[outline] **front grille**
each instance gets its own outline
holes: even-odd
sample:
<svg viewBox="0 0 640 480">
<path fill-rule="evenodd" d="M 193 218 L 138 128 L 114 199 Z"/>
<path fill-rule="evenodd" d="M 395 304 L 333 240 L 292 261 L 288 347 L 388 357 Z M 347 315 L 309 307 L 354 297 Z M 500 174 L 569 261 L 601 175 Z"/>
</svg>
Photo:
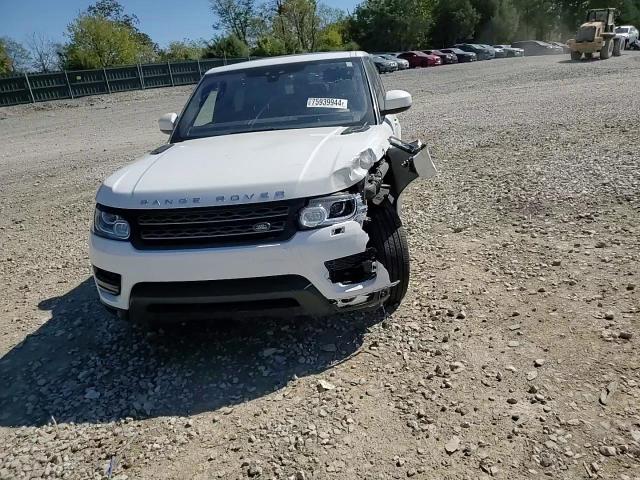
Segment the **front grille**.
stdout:
<svg viewBox="0 0 640 480">
<path fill-rule="evenodd" d="M 299 209 L 305 204 L 303 200 L 285 201 L 242 205 L 161 210 L 141 210 L 129 212 L 132 230 L 132 242 L 136 248 L 152 248 L 218 245 L 231 245 L 247 243 L 259 243 L 271 241 L 282 241 L 291 238 L 297 229 L 297 217 Z"/>
</svg>

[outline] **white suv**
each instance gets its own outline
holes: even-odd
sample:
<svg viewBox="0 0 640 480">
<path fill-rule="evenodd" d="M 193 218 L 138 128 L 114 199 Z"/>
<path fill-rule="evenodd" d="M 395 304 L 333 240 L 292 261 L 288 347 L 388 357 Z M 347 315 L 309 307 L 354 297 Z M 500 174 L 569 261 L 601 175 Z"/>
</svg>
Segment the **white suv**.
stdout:
<svg viewBox="0 0 640 480">
<path fill-rule="evenodd" d="M 418 176 L 428 177 L 436 174 L 427 150 L 421 142 L 402 143 L 400 125 L 395 115 L 411 107 L 411 95 L 401 90 L 386 91 L 373 63 L 366 52 L 340 52 L 279 57 L 230 65 L 209 70 L 194 91 L 181 114 L 165 114 L 159 121 L 160 129 L 170 135 L 169 142 L 109 177 L 100 187 L 90 241 L 90 257 L 101 302 L 122 316 L 145 321 L 157 318 L 176 320 L 245 314 L 257 315 L 291 313 L 322 315 L 344 311 L 397 305 L 406 293 L 409 276 L 409 257 L 406 238 L 398 213 L 400 193 Z"/>
<path fill-rule="evenodd" d="M 639 39 L 639 32 L 637 28 L 633 26 L 620 26 L 616 28 L 616 34 L 624 39 L 624 48 L 628 50 L 629 46 Z"/>
</svg>

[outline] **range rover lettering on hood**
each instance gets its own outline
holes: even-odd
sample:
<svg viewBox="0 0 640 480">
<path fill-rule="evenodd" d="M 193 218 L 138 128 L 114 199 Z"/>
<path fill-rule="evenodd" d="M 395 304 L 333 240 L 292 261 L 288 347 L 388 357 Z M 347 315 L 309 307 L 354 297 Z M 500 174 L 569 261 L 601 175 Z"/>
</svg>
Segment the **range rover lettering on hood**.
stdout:
<svg viewBox="0 0 640 480">
<path fill-rule="evenodd" d="M 285 197 L 285 191 L 277 191 L 273 192 L 261 192 L 227 195 L 217 195 L 212 198 L 215 203 L 221 203 L 247 201 L 258 200 L 262 201 L 269 200 L 283 200 Z M 140 206 L 162 206 L 185 205 L 196 205 L 201 203 L 203 199 L 200 197 L 180 197 L 182 198 L 166 199 L 144 199 L 140 200 Z"/>
</svg>

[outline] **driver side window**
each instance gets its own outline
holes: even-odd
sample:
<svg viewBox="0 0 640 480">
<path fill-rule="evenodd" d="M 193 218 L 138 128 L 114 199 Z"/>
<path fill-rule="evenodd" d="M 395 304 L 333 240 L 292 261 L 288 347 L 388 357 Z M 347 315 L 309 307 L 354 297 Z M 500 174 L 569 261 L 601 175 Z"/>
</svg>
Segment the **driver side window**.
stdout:
<svg viewBox="0 0 640 480">
<path fill-rule="evenodd" d="M 386 91 L 379 74 L 371 59 L 369 58 L 365 58 L 365 66 L 373 92 L 377 100 L 379 110 L 384 108 L 384 102 Z"/>
</svg>

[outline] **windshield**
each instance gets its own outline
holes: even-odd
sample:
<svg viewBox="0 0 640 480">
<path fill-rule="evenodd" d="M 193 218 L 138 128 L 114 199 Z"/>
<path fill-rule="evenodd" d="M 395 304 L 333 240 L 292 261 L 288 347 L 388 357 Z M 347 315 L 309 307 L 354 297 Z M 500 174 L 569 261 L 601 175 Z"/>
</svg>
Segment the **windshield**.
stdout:
<svg viewBox="0 0 640 480">
<path fill-rule="evenodd" d="M 609 13 L 607 10 L 597 10 L 593 11 L 588 12 L 588 20 L 586 21 L 593 22 L 607 22 L 607 18 Z"/>
<path fill-rule="evenodd" d="M 616 29 L 616 33 L 629 33 L 629 28 L 621 27 L 620 27 Z"/>
<path fill-rule="evenodd" d="M 257 131 L 334 126 L 350 126 L 375 123 L 372 103 L 361 60 L 357 58 L 292 63 L 230 71 L 207 75 L 200 84 L 183 112 L 172 138 L 172 142 L 207 137 Z"/>
</svg>

